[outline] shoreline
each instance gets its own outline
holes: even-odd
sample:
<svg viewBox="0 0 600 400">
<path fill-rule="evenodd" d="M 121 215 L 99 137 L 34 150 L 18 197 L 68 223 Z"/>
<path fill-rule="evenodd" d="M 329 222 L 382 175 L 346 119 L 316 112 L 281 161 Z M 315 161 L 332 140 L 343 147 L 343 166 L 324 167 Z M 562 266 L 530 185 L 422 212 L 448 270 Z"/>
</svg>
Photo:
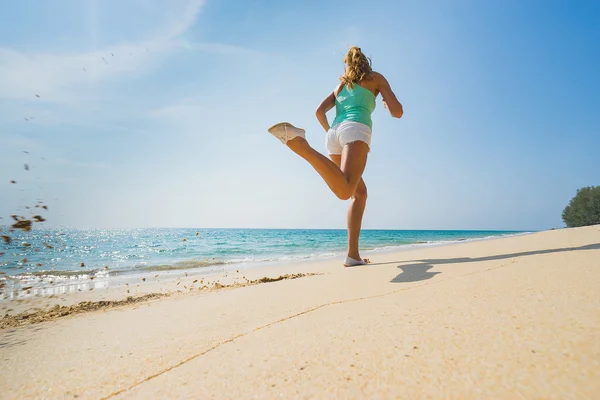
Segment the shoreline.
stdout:
<svg viewBox="0 0 600 400">
<path fill-rule="evenodd" d="M 104 279 L 91 279 L 87 277 L 81 281 L 36 288 L 33 286 L 25 291 L 16 288 L 18 296 L 11 299 L 4 298 L 0 299 L 0 314 L 11 317 L 23 313 L 50 309 L 57 306 L 73 306 L 82 302 L 122 301 L 130 297 L 137 297 L 151 295 L 173 295 L 198 290 L 201 286 L 213 287 L 218 284 L 228 287 L 235 287 L 248 281 L 300 273 L 317 273 L 330 265 L 342 269 L 343 256 L 336 255 L 321 258 L 296 260 L 289 262 L 271 262 L 240 265 L 231 265 L 228 270 L 222 266 L 216 269 L 198 268 L 191 270 L 178 270 L 161 273 L 133 273 L 114 276 L 106 275 Z M 381 257 L 388 257 L 413 251 L 456 246 L 473 243 L 498 240 L 534 234 L 530 232 L 469 239 L 458 241 L 403 245 L 387 249 L 365 251 L 364 255 L 374 259 Z"/>
<path fill-rule="evenodd" d="M 158 280 L 168 285 L 179 278 L 191 276 L 212 279 L 238 271 L 262 270 L 272 268 L 302 267 L 303 264 L 331 262 L 339 258 L 341 263 L 345 252 L 333 253 L 325 251 L 320 253 L 275 256 L 268 259 L 253 261 L 217 261 L 213 264 L 199 260 L 181 260 L 172 264 L 145 265 L 139 268 L 134 267 L 126 270 L 111 270 L 110 268 L 78 271 L 70 270 L 52 270 L 10 275 L 1 275 L 0 306 L 13 303 L 14 301 L 35 298 L 47 298 L 63 295 L 75 295 L 81 292 L 123 288 L 129 286 Z M 537 233 L 530 231 L 517 232 L 483 237 L 384 246 L 360 250 L 366 258 L 392 253 L 409 251 L 433 247 L 449 246 L 457 244 L 500 239 Z M 189 267 L 190 264 L 199 266 Z"/>
</svg>

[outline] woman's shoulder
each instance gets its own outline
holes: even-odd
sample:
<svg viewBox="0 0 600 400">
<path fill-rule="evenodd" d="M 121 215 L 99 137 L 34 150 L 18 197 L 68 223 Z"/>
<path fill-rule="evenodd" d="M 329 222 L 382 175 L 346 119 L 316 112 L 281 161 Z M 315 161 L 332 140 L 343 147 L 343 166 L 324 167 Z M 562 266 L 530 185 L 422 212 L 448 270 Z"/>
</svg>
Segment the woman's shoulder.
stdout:
<svg viewBox="0 0 600 400">
<path fill-rule="evenodd" d="M 344 82 L 339 82 L 333 92 L 335 98 L 340 93 L 343 88 L 344 88 L 345 84 Z"/>
<path fill-rule="evenodd" d="M 377 81 L 383 79 L 381 78 L 385 79 L 383 75 L 380 73 L 376 71 L 371 71 L 370 75 L 369 76 L 372 80 L 376 80 Z"/>
<path fill-rule="evenodd" d="M 389 84 L 387 80 L 384 76 L 384 75 L 378 72 L 374 71 L 372 71 L 371 76 L 372 77 L 371 81 L 372 83 L 377 89 L 379 91 L 383 88 L 385 88 L 389 86 Z"/>
</svg>

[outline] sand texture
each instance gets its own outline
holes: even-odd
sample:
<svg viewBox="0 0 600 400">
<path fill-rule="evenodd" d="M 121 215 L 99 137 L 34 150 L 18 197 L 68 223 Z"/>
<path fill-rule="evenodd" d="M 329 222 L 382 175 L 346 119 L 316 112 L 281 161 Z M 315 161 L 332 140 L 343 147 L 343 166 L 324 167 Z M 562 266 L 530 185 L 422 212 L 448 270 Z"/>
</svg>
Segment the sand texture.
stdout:
<svg viewBox="0 0 600 400">
<path fill-rule="evenodd" d="M 278 267 L 256 273 L 276 277 L 291 273 L 316 274 L 219 290 L 198 290 L 97 309 L 0 329 L 0 391 L 2 399 L 137 398 L 243 399 L 247 398 L 406 399 L 600 399 L 600 226 L 535 233 L 530 235 L 373 255 L 371 266 L 343 268 L 340 260 Z"/>
</svg>

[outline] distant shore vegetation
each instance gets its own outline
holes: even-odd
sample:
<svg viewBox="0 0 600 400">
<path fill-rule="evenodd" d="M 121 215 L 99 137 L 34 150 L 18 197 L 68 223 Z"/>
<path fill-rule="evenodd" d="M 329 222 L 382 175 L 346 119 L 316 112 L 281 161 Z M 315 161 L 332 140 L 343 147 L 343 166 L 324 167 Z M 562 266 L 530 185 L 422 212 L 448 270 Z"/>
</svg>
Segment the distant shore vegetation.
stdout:
<svg viewBox="0 0 600 400">
<path fill-rule="evenodd" d="M 578 189 L 576 194 L 562 212 L 562 218 L 567 227 L 579 227 L 600 224 L 600 186 L 591 186 Z"/>
</svg>

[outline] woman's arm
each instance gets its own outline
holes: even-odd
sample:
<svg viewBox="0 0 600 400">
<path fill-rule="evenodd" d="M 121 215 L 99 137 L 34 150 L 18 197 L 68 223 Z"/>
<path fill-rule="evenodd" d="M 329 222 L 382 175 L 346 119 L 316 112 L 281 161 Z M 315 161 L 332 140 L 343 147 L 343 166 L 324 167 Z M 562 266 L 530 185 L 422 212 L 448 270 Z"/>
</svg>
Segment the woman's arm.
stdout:
<svg viewBox="0 0 600 400">
<path fill-rule="evenodd" d="M 334 91 L 327 96 L 321 103 L 318 107 L 316 111 L 316 116 L 319 122 L 326 132 L 331 128 L 327 119 L 326 113 L 330 110 L 335 106 L 335 97 L 336 93 L 338 93 L 341 88 L 342 84 L 339 84 Z"/>
<path fill-rule="evenodd" d="M 331 128 L 327 119 L 326 113 L 335 106 L 335 97 L 333 93 L 330 93 L 321 103 L 318 107 L 316 111 L 316 116 L 319 122 L 326 132 Z"/>
<path fill-rule="evenodd" d="M 379 91 L 382 95 L 383 99 L 383 104 L 386 109 L 388 109 L 392 117 L 399 118 L 403 117 L 403 108 L 402 104 L 398 101 L 388 82 L 384 76 L 378 73 L 374 72 L 375 78 L 377 81 Z"/>
</svg>

